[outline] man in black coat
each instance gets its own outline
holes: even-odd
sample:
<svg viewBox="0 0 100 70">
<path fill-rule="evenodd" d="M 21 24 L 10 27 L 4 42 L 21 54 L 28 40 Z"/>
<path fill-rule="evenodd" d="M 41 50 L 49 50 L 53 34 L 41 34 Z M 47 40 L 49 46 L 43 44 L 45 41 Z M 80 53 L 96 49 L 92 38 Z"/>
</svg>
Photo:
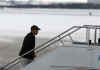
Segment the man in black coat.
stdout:
<svg viewBox="0 0 100 70">
<path fill-rule="evenodd" d="M 31 32 L 29 33 L 24 38 L 22 46 L 21 51 L 20 51 L 19 56 L 21 56 L 23 59 L 22 59 L 22 62 L 24 64 L 24 67 L 26 65 L 33 61 L 35 57 L 35 52 L 34 52 L 34 49 L 35 49 L 35 35 L 37 35 L 39 30 L 41 29 L 37 26 L 36 25 L 31 26 Z M 29 53 L 27 54 L 28 51 Z M 30 50 L 31 52 L 29 52 Z M 33 49 L 33 50 L 32 50 Z M 31 51 L 32 50 L 32 51 Z"/>
</svg>

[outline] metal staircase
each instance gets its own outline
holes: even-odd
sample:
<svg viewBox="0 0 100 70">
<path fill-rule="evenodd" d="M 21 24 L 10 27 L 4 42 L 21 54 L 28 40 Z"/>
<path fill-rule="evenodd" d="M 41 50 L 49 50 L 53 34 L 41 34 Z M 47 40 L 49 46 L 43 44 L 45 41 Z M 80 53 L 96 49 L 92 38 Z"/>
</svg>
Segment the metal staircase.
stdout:
<svg viewBox="0 0 100 70">
<path fill-rule="evenodd" d="M 94 35 L 95 33 L 94 38 L 95 38 L 94 41 L 93 45 L 96 46 L 97 44 L 96 40 L 97 42 L 96 38 L 97 40 L 97 34 L 96 36 L 98 28 L 100 31 L 100 26 L 94 25 L 84 25 L 82 26 L 74 26 L 70 28 L 65 31 L 54 37 L 48 41 L 36 47 L 35 50 L 36 54 L 37 54 L 44 50 L 48 48 L 52 45 L 60 41 L 61 43 L 62 41 L 61 40 L 66 37 L 69 36 L 70 38 L 70 35 L 79 30 L 82 28 L 85 28 L 87 32 L 87 43 L 88 47 L 91 45 L 90 38 L 88 38 L 90 34 L 89 35 L 90 29 L 94 29 L 95 30 Z M 18 57 L 12 60 L 11 61 L 11 62 L 7 63 L 9 64 L 6 64 L 0 68 L 0 70 L 10 70 L 10 68 L 11 68 L 21 62 L 17 60 L 21 59 L 21 58 L 19 55 Z M 23 56 L 33 51 L 35 49 L 33 49 L 31 50 L 26 53 L 21 56 Z M 73 40 L 72 42 L 74 44 L 76 44 Z M 77 42 L 77 44 L 81 44 L 78 42 Z"/>
</svg>

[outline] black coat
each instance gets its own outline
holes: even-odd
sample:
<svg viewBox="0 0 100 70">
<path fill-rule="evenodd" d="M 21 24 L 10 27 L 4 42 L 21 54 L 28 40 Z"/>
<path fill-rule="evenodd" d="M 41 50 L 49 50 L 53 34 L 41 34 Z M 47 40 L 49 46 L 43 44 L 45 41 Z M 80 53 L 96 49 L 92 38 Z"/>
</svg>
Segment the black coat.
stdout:
<svg viewBox="0 0 100 70">
<path fill-rule="evenodd" d="M 22 55 L 31 50 L 35 48 L 35 36 L 33 36 L 33 34 L 31 32 L 27 34 L 24 39 L 23 42 L 21 50 L 19 54 L 19 56 L 21 56 L 24 58 L 30 59 L 34 59 L 35 55 L 34 51 L 31 52 L 23 56 L 22 56 Z"/>
</svg>

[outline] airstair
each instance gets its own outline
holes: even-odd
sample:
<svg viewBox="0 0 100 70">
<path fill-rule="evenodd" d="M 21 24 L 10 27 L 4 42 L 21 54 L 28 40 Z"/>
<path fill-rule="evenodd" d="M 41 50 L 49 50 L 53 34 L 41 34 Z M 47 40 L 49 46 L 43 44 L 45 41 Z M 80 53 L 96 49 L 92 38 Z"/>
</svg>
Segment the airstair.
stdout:
<svg viewBox="0 0 100 70">
<path fill-rule="evenodd" d="M 98 25 L 85 25 L 81 26 L 73 26 L 65 31 L 54 37 L 48 41 L 36 47 L 35 50 L 37 56 L 34 61 L 27 66 L 24 69 L 20 69 L 23 70 L 34 70 L 32 69 L 38 70 L 42 69 L 43 70 L 100 70 L 100 46 L 99 48 L 100 44 L 100 26 Z M 6 64 L 0 68 L 0 70 L 20 70 L 17 66 L 19 65 L 20 67 L 20 61 L 18 61 L 22 58 L 19 56 L 13 60 L 7 64 Z M 79 34 L 85 32 L 85 41 L 77 41 L 73 39 L 73 36 L 78 36 L 78 35 L 74 33 L 76 33 L 78 32 L 80 33 L 77 33 L 81 36 L 83 36 Z M 28 52 L 22 55 L 23 56 L 33 51 L 33 49 Z M 80 32 L 80 30 L 85 30 L 82 32 L 82 31 Z"/>
</svg>

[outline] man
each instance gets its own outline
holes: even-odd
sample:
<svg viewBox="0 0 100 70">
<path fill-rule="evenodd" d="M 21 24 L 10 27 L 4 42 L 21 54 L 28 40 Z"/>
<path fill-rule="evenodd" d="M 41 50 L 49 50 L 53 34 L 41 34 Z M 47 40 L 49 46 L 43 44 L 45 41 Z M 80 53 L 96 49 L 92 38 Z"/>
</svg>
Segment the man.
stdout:
<svg viewBox="0 0 100 70">
<path fill-rule="evenodd" d="M 25 67 L 27 64 L 31 63 L 34 60 L 35 56 L 34 48 L 35 48 L 35 35 L 37 35 L 38 34 L 38 32 L 41 29 L 37 26 L 36 25 L 31 26 L 31 32 L 26 35 L 23 41 L 22 48 L 21 48 L 21 51 L 20 51 L 19 56 L 21 56 L 22 57 L 22 62 Z M 27 52 L 29 52 L 28 55 Z M 30 50 L 31 52 L 29 52 Z M 33 49 L 33 50 L 32 49 Z M 32 50 L 32 51 L 31 50 Z"/>
</svg>

